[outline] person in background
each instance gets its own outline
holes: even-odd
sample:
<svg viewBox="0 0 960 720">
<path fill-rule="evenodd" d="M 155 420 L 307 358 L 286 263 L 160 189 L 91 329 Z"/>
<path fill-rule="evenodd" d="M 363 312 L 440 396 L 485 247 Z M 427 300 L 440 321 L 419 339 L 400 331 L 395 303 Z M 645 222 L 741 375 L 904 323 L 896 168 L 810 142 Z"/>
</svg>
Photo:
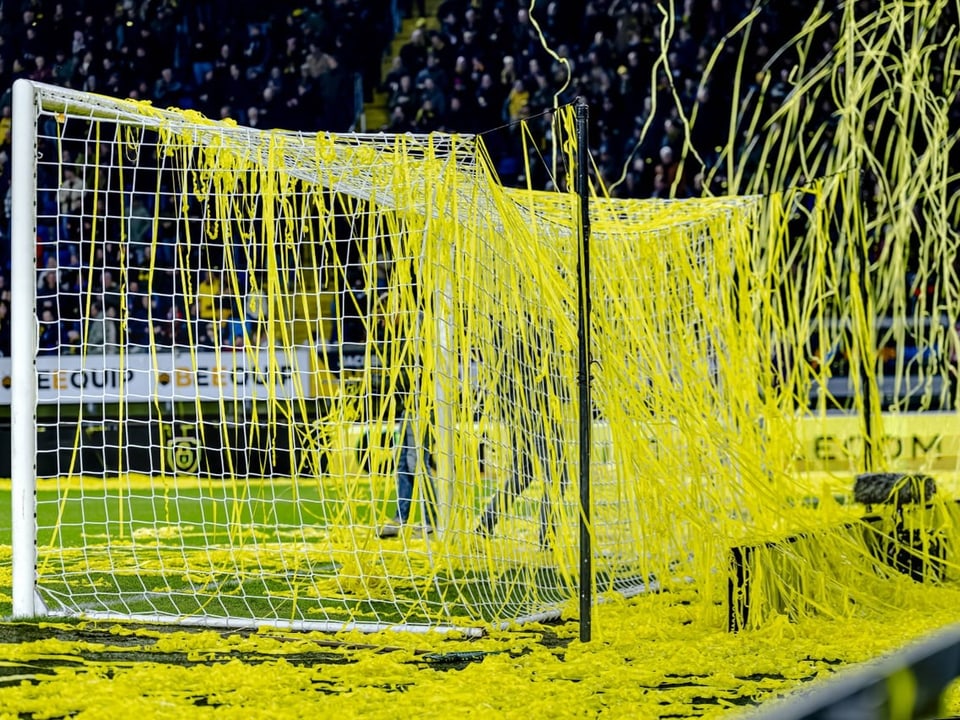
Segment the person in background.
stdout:
<svg viewBox="0 0 960 720">
<path fill-rule="evenodd" d="M 393 417 L 398 427 L 399 444 L 396 471 L 396 510 L 392 519 L 378 529 L 378 538 L 396 538 L 410 522 L 415 501 L 418 495 L 422 506 L 421 525 L 414 528 L 415 535 L 425 536 L 432 533 L 437 523 L 436 496 L 432 471 L 433 461 L 426 437 L 425 423 L 416 410 L 418 403 L 417 370 L 418 355 L 416 350 L 418 313 L 402 310 L 400 293 L 395 289 L 382 292 L 378 297 L 374 309 L 376 355 L 380 369 L 375 389 L 381 402 L 391 403 Z M 392 413 L 381 413 L 382 417 L 389 418 Z"/>
<path fill-rule="evenodd" d="M 0 300 L 0 356 L 5 357 L 9 357 L 11 353 L 11 334 L 9 312 L 9 307 L 6 301 Z"/>
</svg>

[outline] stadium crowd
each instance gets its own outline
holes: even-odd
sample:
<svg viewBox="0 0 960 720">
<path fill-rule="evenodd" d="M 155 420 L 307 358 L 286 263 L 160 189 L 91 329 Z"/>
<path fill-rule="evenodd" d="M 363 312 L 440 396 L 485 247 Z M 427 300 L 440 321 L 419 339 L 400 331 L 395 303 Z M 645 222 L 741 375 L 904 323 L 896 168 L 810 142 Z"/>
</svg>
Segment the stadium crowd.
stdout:
<svg viewBox="0 0 960 720">
<path fill-rule="evenodd" d="M 212 118 L 230 118 L 252 127 L 337 132 L 355 129 L 357 88 L 369 102 L 376 92 L 386 92 L 389 116 L 384 132 L 482 132 L 504 183 L 549 187 L 550 107 L 583 96 L 591 106 L 591 152 L 612 195 L 628 197 L 688 197 L 703 193 L 704 168 L 717 163 L 719 148 L 727 143 L 732 108 L 765 77 L 767 113 L 786 95 L 793 54 L 777 52 L 810 11 L 803 0 L 761 4 L 743 55 L 738 44 L 721 41 L 754 7 L 752 0 L 673 0 L 675 27 L 666 65 L 659 63 L 664 19 L 654 0 L 543 0 L 535 5 L 534 23 L 528 0 L 445 0 L 429 3 L 436 16 L 423 19 L 428 3 L 399 0 L 200 0 L 187 3 L 174 0 L 25 0 L 0 6 L 0 124 L 0 198 L 5 196 L 0 263 L 0 352 L 8 355 L 11 86 L 20 77 L 116 96 L 148 100 L 156 105 L 195 109 Z M 54 319 L 70 314 L 52 300 L 57 285 L 75 280 L 83 253 L 49 253 L 40 248 L 38 286 L 44 348 L 77 347 L 76 328 L 55 325 Z M 527 179 L 517 120 L 529 118 L 541 157 L 529 165 L 537 176 Z M 58 200 L 66 211 L 81 204 L 84 188 L 75 175 L 64 177 Z M 408 42 L 393 42 L 402 18 L 421 18 Z M 824 23 L 819 40 L 821 53 L 833 46 L 837 23 Z M 112 278 L 104 265 L 93 274 L 107 296 Z M 698 164 L 680 162 L 690 144 L 697 149 Z M 703 121 L 688 128 L 682 119 L 695 109 Z M 105 323 L 118 308 L 104 301 Z M 392 58 L 389 72 L 380 76 L 384 58 Z M 829 108 L 822 108 L 823 122 L 830 123 Z M 143 312 L 139 306 L 129 309 L 131 318 Z"/>
</svg>

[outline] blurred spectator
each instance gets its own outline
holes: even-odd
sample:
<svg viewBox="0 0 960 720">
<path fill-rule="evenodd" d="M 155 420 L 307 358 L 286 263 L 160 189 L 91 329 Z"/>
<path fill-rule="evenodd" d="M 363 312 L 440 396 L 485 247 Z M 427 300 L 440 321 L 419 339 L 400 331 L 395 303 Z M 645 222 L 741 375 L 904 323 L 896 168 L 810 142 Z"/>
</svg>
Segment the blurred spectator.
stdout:
<svg viewBox="0 0 960 720">
<path fill-rule="evenodd" d="M 120 350 L 120 334 L 119 329 L 120 325 L 116 307 L 112 305 L 109 305 L 104 308 L 104 345 L 107 353 L 118 353 Z"/>
<path fill-rule="evenodd" d="M 221 342 L 217 335 L 215 323 L 211 322 L 204 322 L 199 324 L 196 336 L 196 343 L 203 351 L 210 351 L 220 347 Z"/>
<path fill-rule="evenodd" d="M 245 344 L 246 324 L 243 318 L 236 315 L 236 313 L 230 312 L 229 316 L 222 323 L 223 329 L 221 338 L 223 350 L 239 350 L 243 348 Z"/>
<path fill-rule="evenodd" d="M 190 57 L 192 62 L 193 78 L 194 87 L 198 88 L 204 85 L 214 68 L 217 51 L 215 34 L 203 19 L 198 20 L 190 35 L 191 43 Z"/>
<path fill-rule="evenodd" d="M 167 67 L 162 70 L 159 78 L 155 81 L 152 95 L 152 99 L 157 106 L 162 107 L 174 106 L 179 105 L 183 90 L 183 84 L 175 77 L 173 68 Z"/>
<path fill-rule="evenodd" d="M 37 307 L 39 312 L 49 311 L 53 317 L 59 318 L 59 282 L 58 273 L 54 270 L 49 269 L 42 272 L 37 291 Z"/>
<path fill-rule="evenodd" d="M 426 65 L 427 49 L 426 37 L 424 29 L 426 23 L 419 23 L 417 29 L 414 30 L 408 42 L 402 46 L 399 53 L 403 66 L 415 75 Z"/>
<path fill-rule="evenodd" d="M 185 311 L 179 303 L 172 303 L 166 312 L 163 318 L 159 318 L 155 328 L 155 342 L 162 347 L 172 347 L 176 345 L 187 346 L 192 342 Z"/>
<path fill-rule="evenodd" d="M 320 117 L 320 126 L 333 132 L 348 132 L 353 125 L 354 115 L 353 81 L 350 74 L 335 55 L 326 55 L 326 71 L 321 74 L 318 84 L 322 110 Z M 281 122 L 274 127 L 282 126 Z"/>
<path fill-rule="evenodd" d="M 148 352 L 152 335 L 151 328 L 151 297 L 147 294 L 131 294 L 126 322 L 128 347 L 131 352 Z"/>
<path fill-rule="evenodd" d="M 504 105 L 502 118 L 505 123 L 516 123 L 530 115 L 528 106 L 530 94 L 526 87 L 525 82 L 521 79 L 517 79 L 512 82 L 511 87 Z"/>
<path fill-rule="evenodd" d="M 245 298 L 244 311 L 244 316 L 246 320 L 246 332 L 253 342 L 259 345 L 263 332 L 263 327 L 267 314 L 267 299 L 261 288 L 260 282 L 253 283 Z"/>
<path fill-rule="evenodd" d="M 11 139 L 12 121 L 12 107 L 9 105 L 0 106 L 0 146 L 5 146 L 9 144 Z"/>
<path fill-rule="evenodd" d="M 84 197 L 84 183 L 74 167 L 68 165 L 63 168 L 63 176 L 59 190 L 59 203 L 61 216 L 60 221 L 60 231 L 62 239 L 76 240 L 75 233 L 82 210 Z"/>
<path fill-rule="evenodd" d="M 143 196 L 138 194 L 133 196 L 130 212 L 127 234 L 130 249 L 131 259 L 134 265 L 140 267 L 149 267 L 149 264 L 145 262 L 148 257 L 152 242 L 151 236 L 153 223 L 152 215 L 147 207 Z"/>
<path fill-rule="evenodd" d="M 105 352 L 106 335 L 105 326 L 105 319 L 103 312 L 102 304 L 97 300 L 93 300 L 90 304 L 89 316 L 86 321 L 85 328 L 86 335 L 85 341 L 88 354 L 101 354 Z"/>
<path fill-rule="evenodd" d="M 358 273 L 350 279 L 349 286 L 345 288 L 333 309 L 333 317 L 339 318 L 339 332 L 335 331 L 336 337 L 332 340 L 344 343 L 363 343 L 366 339 L 366 321 L 370 308 L 370 298 L 366 289 L 364 277 Z"/>
<path fill-rule="evenodd" d="M 242 54 L 245 60 L 247 66 L 253 76 L 257 76 L 263 73 L 265 64 L 270 52 L 269 40 L 263 35 L 261 26 L 257 23 L 250 23 L 247 27 L 247 36 L 243 44 Z"/>
<path fill-rule="evenodd" d="M 405 75 L 409 75 L 409 71 L 404 65 L 401 57 L 398 55 L 391 60 L 391 67 L 383 81 L 383 88 L 392 95 L 396 90 L 400 83 L 400 78 Z"/>
<path fill-rule="evenodd" d="M 211 322 L 218 319 L 221 288 L 221 282 L 219 274 L 211 270 L 205 270 L 197 289 L 197 314 L 200 319 Z"/>
<path fill-rule="evenodd" d="M 435 110 L 431 100 L 427 99 L 422 102 L 414 121 L 414 127 L 418 132 L 425 133 L 429 133 L 437 130 L 440 126 L 440 118 L 439 113 Z"/>
<path fill-rule="evenodd" d="M 11 334 L 9 312 L 9 306 L 7 301 L 0 300 L 0 356 L 5 357 L 9 357 L 11 353 Z"/>
<path fill-rule="evenodd" d="M 118 317 L 120 308 L 122 303 L 121 288 L 114 278 L 113 273 L 109 270 L 104 270 L 101 275 L 99 291 L 103 299 L 103 306 L 109 317 L 112 309 L 114 317 Z"/>
<path fill-rule="evenodd" d="M 260 119 L 260 109 L 256 106 L 250 106 L 246 112 L 246 120 L 245 125 L 252 128 L 257 129 L 263 128 Z"/>
<path fill-rule="evenodd" d="M 421 78 L 421 82 L 418 87 L 420 91 L 420 99 L 421 107 L 429 103 L 431 108 L 439 116 L 443 116 L 446 112 L 447 103 L 445 94 L 442 91 L 435 80 L 434 76 L 429 74 Z"/>
<path fill-rule="evenodd" d="M 59 324 L 60 330 L 61 343 L 59 354 L 77 355 L 82 353 L 82 349 L 81 334 L 77 323 L 63 323 L 62 320 Z"/>
<path fill-rule="evenodd" d="M 391 110 L 389 122 L 384 130 L 391 133 L 400 134 L 412 131 L 413 125 L 407 118 L 402 106 L 398 105 Z"/>
<path fill-rule="evenodd" d="M 60 326 L 59 321 L 51 309 L 47 308 L 40 312 L 38 347 L 38 355 L 57 355 L 60 351 Z"/>
<path fill-rule="evenodd" d="M 398 107 L 402 112 L 404 118 L 409 118 L 415 115 L 417 107 L 416 94 L 411 75 L 408 72 L 399 77 L 396 87 L 393 90 L 388 102 L 388 106 L 391 111 L 396 110 Z"/>
</svg>

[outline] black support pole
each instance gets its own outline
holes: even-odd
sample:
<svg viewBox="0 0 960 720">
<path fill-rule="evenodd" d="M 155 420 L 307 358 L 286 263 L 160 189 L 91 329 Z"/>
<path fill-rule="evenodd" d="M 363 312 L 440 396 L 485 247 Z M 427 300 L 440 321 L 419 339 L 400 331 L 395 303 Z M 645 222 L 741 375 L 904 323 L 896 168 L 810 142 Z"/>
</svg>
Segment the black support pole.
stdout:
<svg viewBox="0 0 960 720">
<path fill-rule="evenodd" d="M 861 350 L 860 372 L 861 376 L 861 389 L 863 394 L 864 432 L 865 437 L 864 450 L 864 472 L 873 472 L 876 468 L 876 423 L 873 412 L 874 403 L 877 395 L 877 379 L 880 360 L 876 348 L 875 321 L 866 313 L 868 329 L 867 337 L 862 340 L 862 344 L 866 344 L 866 351 Z M 869 258 L 868 249 L 865 242 L 858 243 L 859 281 L 860 302 L 869 311 L 870 306 L 868 275 L 869 271 Z"/>
<path fill-rule="evenodd" d="M 579 292 L 578 301 L 578 323 L 579 445 L 579 494 L 580 498 L 579 547 L 580 558 L 579 587 L 580 640 L 587 643 L 592 637 L 593 581 L 591 522 L 591 480 L 592 408 L 590 386 L 591 353 L 590 332 L 591 306 L 590 281 L 590 254 L 589 249 L 590 233 L 588 165 L 589 161 L 588 132 L 589 113 L 587 104 L 583 98 L 578 98 L 575 105 L 576 117 L 575 127 L 577 144 L 576 177 L 576 188 L 579 198 L 579 252 L 577 274 Z"/>
</svg>

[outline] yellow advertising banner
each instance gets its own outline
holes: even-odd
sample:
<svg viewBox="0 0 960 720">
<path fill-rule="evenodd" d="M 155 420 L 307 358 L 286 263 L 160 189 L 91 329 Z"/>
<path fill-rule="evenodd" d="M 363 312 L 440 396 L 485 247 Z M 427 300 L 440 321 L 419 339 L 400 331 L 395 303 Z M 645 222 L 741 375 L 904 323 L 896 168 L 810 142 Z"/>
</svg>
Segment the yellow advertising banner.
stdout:
<svg viewBox="0 0 960 720">
<path fill-rule="evenodd" d="M 948 473 L 960 471 L 960 413 L 913 413 L 883 415 L 878 419 L 880 443 L 874 457 L 875 467 L 886 471 Z M 838 414 L 824 417 L 805 417 L 796 426 L 796 451 L 794 457 L 794 469 L 799 473 L 823 473 L 846 476 L 864 471 L 865 431 L 858 417 Z M 317 446 L 326 448 L 325 466 L 335 473 L 362 473 L 371 463 L 376 466 L 387 464 L 396 444 L 395 429 L 364 424 L 325 425 L 318 422 L 313 429 L 317 434 Z M 498 456 L 506 450 L 501 434 L 502 430 L 496 423 L 485 423 L 483 429 L 474 427 L 469 435 L 483 438 L 484 452 L 490 465 L 497 467 Z M 605 423 L 596 423 L 593 432 L 595 462 L 610 462 L 611 431 Z M 648 443 L 657 444 L 668 430 L 648 428 Z"/>
<path fill-rule="evenodd" d="M 944 413 L 883 414 L 878 417 L 874 435 L 880 439 L 874 451 L 874 465 L 884 470 L 895 471 L 951 472 L 960 468 L 960 414 L 954 412 Z M 805 418 L 798 425 L 798 452 L 795 460 L 797 470 L 845 473 L 862 472 L 866 441 L 866 430 L 862 421 L 855 416 L 841 415 Z"/>
</svg>

